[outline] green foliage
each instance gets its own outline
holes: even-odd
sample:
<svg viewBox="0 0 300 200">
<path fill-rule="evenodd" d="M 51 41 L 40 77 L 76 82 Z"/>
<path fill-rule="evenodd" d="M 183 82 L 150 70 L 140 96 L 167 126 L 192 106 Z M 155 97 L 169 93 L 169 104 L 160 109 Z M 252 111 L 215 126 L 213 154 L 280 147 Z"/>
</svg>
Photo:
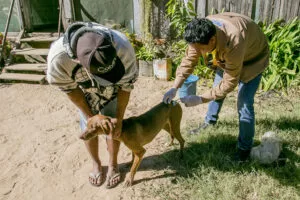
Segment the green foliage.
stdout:
<svg viewBox="0 0 300 200">
<path fill-rule="evenodd" d="M 166 13 L 167 11 L 167 17 L 169 17 L 170 21 L 170 25 L 173 29 L 177 31 L 176 36 L 178 38 L 182 38 L 183 33 L 186 26 L 193 18 L 197 16 L 192 0 L 188 0 L 186 5 L 183 0 L 169 0 L 167 4 L 166 3 L 167 8 Z"/>
<path fill-rule="evenodd" d="M 134 49 L 136 54 L 136 58 L 139 60 L 151 61 L 154 59 L 156 51 L 157 51 L 152 40 L 152 38 L 149 33 L 148 36 L 148 38 L 144 41 L 141 40 L 137 38 L 136 34 L 130 33 L 126 30 L 123 30 L 123 32 L 126 36 L 130 42 Z"/>
<path fill-rule="evenodd" d="M 122 31 L 128 39 L 131 44 L 133 47 L 136 53 L 143 45 L 142 41 L 137 38 L 136 34 L 132 33 L 129 33 L 128 30 L 125 29 L 123 30 Z"/>
<path fill-rule="evenodd" d="M 207 79 L 212 79 L 214 74 L 214 70 L 212 70 L 205 64 L 204 59 L 205 58 L 201 57 L 200 56 L 198 64 L 195 68 L 194 73 L 195 74 L 202 78 Z"/>
<path fill-rule="evenodd" d="M 178 40 L 180 41 L 174 42 L 172 43 L 171 48 L 172 52 L 171 56 L 172 60 L 175 65 L 175 66 L 179 66 L 183 57 L 184 57 L 185 51 L 187 47 L 187 43 L 183 40 Z"/>
<path fill-rule="evenodd" d="M 138 60 L 151 61 L 156 58 L 159 56 L 157 56 L 159 52 L 159 51 L 157 47 L 154 42 L 153 38 L 151 34 L 147 34 L 145 38 L 142 42 L 142 46 L 138 49 L 136 51 L 136 56 Z"/>
<path fill-rule="evenodd" d="M 173 71 L 175 72 L 177 67 L 179 66 L 183 57 L 184 57 L 187 46 L 187 44 L 184 40 L 180 40 L 176 42 L 173 42 L 171 46 L 172 51 L 171 56 L 173 63 Z M 209 79 L 213 77 L 214 71 L 209 68 L 205 65 L 203 57 L 200 57 L 197 66 L 195 67 L 194 74 L 206 79 Z"/>
<path fill-rule="evenodd" d="M 136 56 L 138 60 L 151 61 L 153 60 L 155 56 L 154 57 L 155 52 L 153 51 L 155 51 L 153 46 L 149 44 L 145 44 L 136 52 Z"/>
<path fill-rule="evenodd" d="M 283 25 L 283 20 L 278 20 L 273 23 L 269 25 L 261 24 L 263 32 L 264 32 L 268 39 L 270 50 L 270 63 L 267 69 L 266 69 L 262 78 L 261 88 L 266 91 L 274 89 L 285 89 L 291 86 L 296 86 L 300 85 L 300 22 L 296 17 L 295 19 Z M 172 49 L 173 55 L 172 57 L 175 67 L 174 71 L 180 64 L 181 60 L 184 56 L 187 45 L 182 39 L 178 41 L 173 43 L 172 45 Z M 206 66 L 202 57 L 200 57 L 198 65 L 195 67 L 194 74 L 206 79 L 212 78 L 213 72 Z"/>
<path fill-rule="evenodd" d="M 296 18 L 290 21 L 284 25 L 283 20 L 278 20 L 269 25 L 263 24 L 262 29 L 267 37 L 269 42 L 270 52 L 270 63 L 268 67 L 265 71 L 262 80 L 262 87 L 265 91 L 273 89 L 285 89 L 291 86 L 300 85 L 300 26 L 300 21 Z"/>
</svg>

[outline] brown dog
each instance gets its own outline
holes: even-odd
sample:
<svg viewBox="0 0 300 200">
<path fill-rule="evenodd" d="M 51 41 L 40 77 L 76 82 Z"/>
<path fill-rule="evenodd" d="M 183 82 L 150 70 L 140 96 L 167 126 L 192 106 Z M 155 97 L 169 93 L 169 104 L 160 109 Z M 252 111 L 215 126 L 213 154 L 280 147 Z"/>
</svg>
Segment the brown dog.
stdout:
<svg viewBox="0 0 300 200">
<path fill-rule="evenodd" d="M 181 106 L 177 103 L 173 102 L 170 104 L 160 103 L 147 112 L 137 117 L 131 117 L 127 119 L 123 120 L 122 135 L 117 139 L 124 143 L 132 152 L 134 157 L 132 165 L 129 176 L 126 177 L 125 184 L 127 186 L 131 186 L 133 182 L 136 171 L 139 166 L 146 151 L 143 147 L 145 144 L 150 143 L 159 132 L 163 129 L 170 133 L 171 137 L 171 141 L 170 145 L 172 145 L 175 137 L 179 141 L 180 145 L 180 152 L 181 158 L 183 155 L 184 140 L 182 137 L 180 131 L 180 124 L 182 116 L 182 111 Z M 83 132 L 80 138 L 86 140 L 101 134 L 106 134 L 103 127 L 101 123 L 106 120 L 110 120 L 110 117 L 105 117 L 101 115 L 96 115 L 89 120 L 87 125 L 87 129 Z"/>
</svg>

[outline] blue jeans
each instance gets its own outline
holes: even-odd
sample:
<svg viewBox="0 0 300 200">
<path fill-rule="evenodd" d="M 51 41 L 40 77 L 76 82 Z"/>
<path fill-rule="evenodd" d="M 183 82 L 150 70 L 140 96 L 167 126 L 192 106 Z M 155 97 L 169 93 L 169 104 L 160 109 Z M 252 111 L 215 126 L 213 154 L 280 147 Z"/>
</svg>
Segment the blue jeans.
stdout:
<svg viewBox="0 0 300 200">
<path fill-rule="evenodd" d="M 259 75 L 247 83 L 240 81 L 238 85 L 238 95 L 237 108 L 239 116 L 239 129 L 238 144 L 238 148 L 245 150 L 251 150 L 253 143 L 253 139 L 255 131 L 255 114 L 253 105 L 254 103 L 254 97 L 257 90 L 259 86 L 261 80 L 262 74 Z M 225 98 L 219 100 L 211 101 L 208 107 L 208 111 L 206 115 L 205 122 L 211 124 L 215 124 L 218 119 L 218 115 L 220 111 Z M 217 70 L 214 81 L 214 87 L 219 84 L 223 77 L 223 70 Z"/>
</svg>

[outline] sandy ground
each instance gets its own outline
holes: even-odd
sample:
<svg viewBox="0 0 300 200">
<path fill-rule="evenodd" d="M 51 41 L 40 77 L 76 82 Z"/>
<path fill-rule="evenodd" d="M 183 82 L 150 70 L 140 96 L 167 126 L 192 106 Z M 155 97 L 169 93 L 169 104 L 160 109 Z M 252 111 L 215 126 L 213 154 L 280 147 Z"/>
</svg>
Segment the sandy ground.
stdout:
<svg viewBox="0 0 300 200">
<path fill-rule="evenodd" d="M 0 165 L 0 199 L 7 200 L 30 199 L 45 200 L 62 199 L 66 200 L 99 199 L 139 199 L 138 197 L 148 186 L 155 187 L 168 182 L 165 178 L 157 178 L 168 169 L 154 166 L 158 164 L 152 161 L 169 148 L 165 145 L 169 139 L 168 135 L 163 130 L 151 143 L 146 146 L 147 151 L 145 155 L 145 159 L 136 175 L 136 184 L 130 188 L 124 188 L 124 177 L 128 170 L 125 166 L 131 159 L 131 152 L 122 144 L 119 156 L 119 162 L 122 175 L 122 182 L 115 188 L 108 190 L 104 186 L 98 187 L 91 186 L 88 181 L 88 175 L 92 165 L 91 161 L 82 141 L 78 139 L 79 127 L 79 118 L 76 107 L 68 100 L 67 96 L 55 88 L 48 85 L 36 85 L 22 84 L 6 85 L 0 84 L 0 91 Z M 135 84 L 126 113 L 126 117 L 141 114 L 161 101 L 164 93 L 171 86 L 173 82 L 158 81 L 151 78 L 140 78 Z M 203 119 L 207 105 L 201 105 L 196 107 L 184 109 L 182 124 L 182 129 L 191 129 L 199 119 Z M 108 155 L 104 139 L 100 139 L 100 155 L 103 166 L 107 168 Z M 147 198 L 155 199 L 155 196 Z"/>
</svg>

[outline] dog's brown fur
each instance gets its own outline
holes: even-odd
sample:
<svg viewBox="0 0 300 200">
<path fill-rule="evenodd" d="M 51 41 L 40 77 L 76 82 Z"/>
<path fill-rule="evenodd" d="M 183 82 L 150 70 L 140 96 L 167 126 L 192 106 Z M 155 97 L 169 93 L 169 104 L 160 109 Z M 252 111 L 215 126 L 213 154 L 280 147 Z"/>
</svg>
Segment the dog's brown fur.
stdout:
<svg viewBox="0 0 300 200">
<path fill-rule="evenodd" d="M 125 181 L 125 186 L 131 186 L 133 182 L 136 171 L 139 166 L 146 151 L 143 147 L 145 144 L 150 143 L 159 132 L 163 129 L 170 133 L 171 137 L 171 145 L 175 137 L 180 143 L 180 155 L 183 155 L 184 140 L 181 135 L 180 130 L 180 124 L 182 116 L 182 111 L 181 106 L 177 103 L 173 105 L 173 103 L 170 104 L 160 103 L 147 112 L 137 117 L 131 117 L 127 119 L 123 120 L 122 134 L 118 139 L 126 145 L 132 152 L 134 156 L 133 163 L 130 172 Z M 86 140 L 101 134 L 109 134 L 102 131 L 105 130 L 102 126 L 100 126 L 102 120 L 111 120 L 107 117 L 103 117 L 102 115 L 96 115 L 89 120 L 87 125 L 87 129 L 81 134 L 80 138 Z"/>
</svg>

